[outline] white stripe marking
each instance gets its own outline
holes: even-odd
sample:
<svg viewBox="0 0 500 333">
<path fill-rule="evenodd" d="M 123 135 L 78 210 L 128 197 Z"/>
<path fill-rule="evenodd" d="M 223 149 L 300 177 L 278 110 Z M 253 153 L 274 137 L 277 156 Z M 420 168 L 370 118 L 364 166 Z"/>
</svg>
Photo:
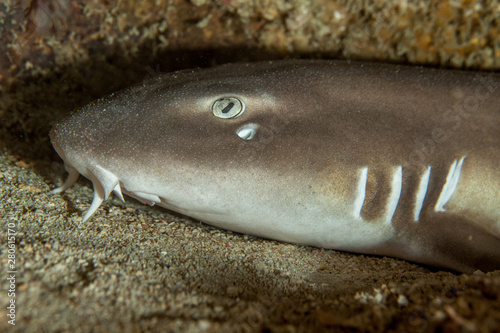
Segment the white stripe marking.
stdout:
<svg viewBox="0 0 500 333">
<path fill-rule="evenodd" d="M 419 184 L 418 189 L 415 200 L 415 205 L 413 213 L 414 217 L 414 221 L 417 222 L 419 221 L 419 217 L 422 209 L 424 200 L 428 189 L 428 185 L 430 176 L 431 167 L 429 166 L 423 174 Z"/>
<path fill-rule="evenodd" d="M 400 167 L 395 168 L 391 184 L 391 192 L 389 196 L 386 208 L 385 221 L 389 224 L 391 223 L 401 195 L 402 183 L 402 166 L 398 166 Z"/>
<path fill-rule="evenodd" d="M 356 197 L 354 202 L 354 206 L 353 213 L 354 217 L 359 219 L 360 217 L 362 207 L 365 199 L 367 179 L 368 167 L 364 167 L 359 169 L 359 177 L 360 177 L 356 191 Z"/>
<path fill-rule="evenodd" d="M 454 161 L 451 166 L 444 185 L 439 197 L 435 206 L 435 212 L 443 212 L 447 210 L 443 207 L 451 198 L 455 191 L 457 187 L 460 176 L 461 168 L 464 160 L 466 156 L 463 156 L 457 164 L 457 160 Z"/>
</svg>

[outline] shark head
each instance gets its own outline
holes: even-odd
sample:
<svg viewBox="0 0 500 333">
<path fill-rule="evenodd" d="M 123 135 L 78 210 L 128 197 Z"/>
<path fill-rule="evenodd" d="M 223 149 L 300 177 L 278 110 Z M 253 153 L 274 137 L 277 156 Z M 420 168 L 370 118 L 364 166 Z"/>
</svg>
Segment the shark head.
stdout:
<svg viewBox="0 0 500 333">
<path fill-rule="evenodd" d="M 286 175 L 301 156 L 293 151 L 293 145 L 289 138 L 298 135 L 299 125 L 308 126 L 298 113 L 310 110 L 310 105 L 293 96 L 293 87 L 278 84 L 286 78 L 279 70 L 282 64 L 270 69 L 229 65 L 207 70 L 192 70 L 156 76 L 138 85 L 103 98 L 77 110 L 54 126 L 50 135 L 54 147 L 63 160 L 70 175 L 64 185 L 54 191 L 61 192 L 71 186 L 80 174 L 91 180 L 94 186 L 94 200 L 83 219 L 88 220 L 112 191 L 122 199 L 124 193 L 146 203 L 160 205 L 193 217 L 219 225 L 235 224 L 234 220 L 250 213 L 256 203 L 252 198 L 256 192 L 263 191 L 265 186 L 253 180 L 257 177 L 270 186 L 277 181 L 272 178 Z M 286 110 L 301 110 L 295 115 Z M 285 159 L 278 157 L 288 151 Z M 283 100 L 282 95 L 291 95 Z"/>
</svg>

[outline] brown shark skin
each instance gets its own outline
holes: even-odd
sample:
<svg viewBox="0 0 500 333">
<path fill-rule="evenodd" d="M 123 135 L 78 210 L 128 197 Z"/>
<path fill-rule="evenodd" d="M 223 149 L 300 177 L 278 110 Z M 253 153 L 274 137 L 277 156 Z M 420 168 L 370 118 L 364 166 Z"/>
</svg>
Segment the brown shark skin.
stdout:
<svg viewBox="0 0 500 333">
<path fill-rule="evenodd" d="M 50 135 L 54 147 L 70 169 L 74 167 L 98 186 L 90 174 L 100 174 L 95 165 L 115 174 L 125 194 L 145 191 L 136 184 L 152 189 L 168 188 L 168 195 L 160 195 L 162 205 L 219 227 L 279 240 L 363 253 L 392 256 L 464 272 L 500 270 L 500 74 L 469 72 L 384 64 L 318 60 L 292 60 L 242 64 L 232 64 L 206 69 L 163 74 L 77 110 L 56 125 Z M 360 215 L 362 222 L 351 231 L 339 226 L 339 237 L 328 217 L 331 211 L 347 213 L 356 198 L 355 190 L 361 168 L 368 168 L 364 200 Z M 236 95 L 246 103 L 245 112 L 233 119 L 219 119 L 211 113 L 210 106 L 217 98 Z M 453 163 L 464 158 L 457 187 L 441 212 L 435 209 Z M 391 182 L 398 167 L 402 170 L 401 194 L 389 226 L 382 221 L 392 188 Z M 418 222 L 412 220 L 418 185 L 429 165 L 431 167 L 427 190 Z M 253 140 L 242 140 L 234 132 L 249 122 L 260 126 Z M 279 218 L 296 209 L 301 219 L 280 228 Z M 371 230 L 387 236 L 383 242 L 368 242 Z M 255 219 L 247 218 L 249 207 L 255 210 Z M 231 219 L 218 218 L 225 211 Z"/>
</svg>

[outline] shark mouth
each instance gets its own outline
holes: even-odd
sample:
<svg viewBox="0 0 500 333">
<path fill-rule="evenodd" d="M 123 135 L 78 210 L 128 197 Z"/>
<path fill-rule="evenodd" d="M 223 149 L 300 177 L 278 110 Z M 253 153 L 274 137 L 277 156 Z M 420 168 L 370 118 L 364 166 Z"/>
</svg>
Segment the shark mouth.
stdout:
<svg viewBox="0 0 500 333">
<path fill-rule="evenodd" d="M 65 168 L 69 174 L 63 185 L 51 191 L 55 194 L 60 193 L 66 190 L 76 183 L 80 174 L 92 181 L 94 193 L 92 202 L 89 208 L 83 216 L 82 222 L 86 222 L 97 210 L 105 199 L 106 200 L 112 192 L 123 202 L 125 202 L 123 193 L 143 203 L 152 206 L 157 205 L 188 216 L 197 215 L 203 215 L 207 214 L 219 216 L 225 213 L 212 209 L 199 210 L 201 209 L 184 208 L 181 204 L 154 194 L 142 191 L 131 191 L 127 190 L 116 176 L 107 170 L 99 166 L 93 166 L 92 171 L 86 167 L 83 173 L 65 161 Z"/>
</svg>

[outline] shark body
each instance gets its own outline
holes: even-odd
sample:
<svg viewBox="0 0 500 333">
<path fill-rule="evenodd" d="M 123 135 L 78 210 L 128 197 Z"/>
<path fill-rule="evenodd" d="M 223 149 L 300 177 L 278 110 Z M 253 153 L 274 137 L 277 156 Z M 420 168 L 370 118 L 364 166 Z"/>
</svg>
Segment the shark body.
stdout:
<svg viewBox="0 0 500 333">
<path fill-rule="evenodd" d="M 146 203 L 159 205 L 222 228 L 282 241 L 368 254 L 385 255 L 465 272 L 500 269 L 500 74 L 469 72 L 392 65 L 316 60 L 294 60 L 231 65 L 163 74 L 78 109 L 55 126 L 50 134 L 53 145 L 63 160 L 70 175 L 64 185 L 54 191 L 59 193 L 71 186 L 81 174 L 94 182 L 94 200 L 83 220 L 88 219 L 113 190 L 121 199 L 125 193 Z"/>
</svg>

